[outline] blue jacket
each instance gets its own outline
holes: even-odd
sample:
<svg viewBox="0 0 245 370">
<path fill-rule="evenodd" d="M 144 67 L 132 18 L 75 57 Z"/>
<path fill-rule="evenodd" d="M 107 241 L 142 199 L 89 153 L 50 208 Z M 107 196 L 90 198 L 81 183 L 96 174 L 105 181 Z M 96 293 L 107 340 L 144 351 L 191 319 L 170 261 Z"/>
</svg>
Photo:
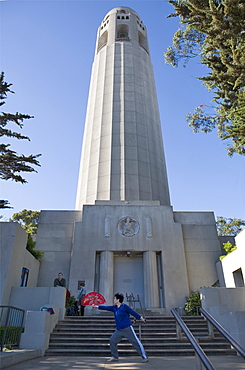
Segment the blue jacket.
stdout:
<svg viewBox="0 0 245 370">
<path fill-rule="evenodd" d="M 132 323 L 130 319 L 130 314 L 136 318 L 138 320 L 140 320 L 141 316 L 127 305 L 125 304 L 121 304 L 119 308 L 115 305 L 111 306 L 99 306 L 97 307 L 101 310 L 105 310 L 114 312 L 115 321 L 116 323 L 116 327 L 118 330 L 126 328 L 132 325 Z"/>
</svg>

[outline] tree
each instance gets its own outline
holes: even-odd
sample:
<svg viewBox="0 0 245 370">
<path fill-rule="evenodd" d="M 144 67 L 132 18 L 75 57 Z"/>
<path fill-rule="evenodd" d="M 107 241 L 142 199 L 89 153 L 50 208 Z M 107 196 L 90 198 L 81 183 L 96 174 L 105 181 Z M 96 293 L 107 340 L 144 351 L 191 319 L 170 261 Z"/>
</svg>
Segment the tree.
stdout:
<svg viewBox="0 0 245 370">
<path fill-rule="evenodd" d="M 35 211 L 23 209 L 22 211 L 18 213 L 14 213 L 9 221 L 12 222 L 16 221 L 20 223 L 21 225 L 26 231 L 28 235 L 27 244 L 26 249 L 37 259 L 41 258 L 43 256 L 43 252 L 36 250 L 35 249 L 36 242 L 33 240 L 33 236 L 36 235 L 37 231 L 40 213 L 39 211 Z"/>
<path fill-rule="evenodd" d="M 237 247 L 232 245 L 229 241 L 225 243 L 223 243 L 223 249 L 225 250 L 226 254 L 227 255 L 223 255 L 218 258 L 221 260 L 226 256 L 233 252 L 233 251 L 237 249 Z"/>
<path fill-rule="evenodd" d="M 14 208 L 12 207 L 11 207 L 8 201 L 6 200 L 0 199 L 0 208 L 2 209 L 5 208 L 3 209 L 9 208 Z"/>
<path fill-rule="evenodd" d="M 37 231 L 40 213 L 39 211 L 35 211 L 24 209 L 21 212 L 13 214 L 10 220 L 10 222 L 14 221 L 18 221 L 21 225 L 26 231 L 28 233 L 32 235 L 36 235 Z"/>
<path fill-rule="evenodd" d="M 245 34 L 245 0 L 167 0 L 174 8 L 175 12 L 167 17 L 179 17 L 181 26 L 175 33 L 173 37 L 173 46 L 168 48 L 165 54 L 165 62 L 177 67 L 180 60 L 183 60 L 184 67 L 190 59 L 199 56 L 201 63 L 209 69 L 209 75 L 197 78 L 213 93 L 213 106 L 201 104 L 192 113 L 188 113 L 186 117 L 189 126 L 195 133 L 200 131 L 207 133 L 217 128 L 218 136 L 227 143 L 228 156 L 235 154 L 245 155 Z"/>
<path fill-rule="evenodd" d="M 186 297 L 185 310 L 188 316 L 189 315 L 198 315 L 199 313 L 199 309 L 201 306 L 201 300 L 200 293 L 199 291 L 193 292 L 195 291 L 191 291 L 191 293 L 189 297 Z"/>
<path fill-rule="evenodd" d="M 245 226 L 245 220 L 234 218 L 227 218 L 218 216 L 216 221 L 216 225 L 217 231 L 219 236 L 235 236 L 240 232 L 243 230 L 243 226 Z M 219 257 L 221 261 L 224 257 L 232 252 L 237 249 L 236 245 L 232 246 L 234 245 L 229 241 L 225 243 L 223 243 L 223 248 L 227 255 L 223 255 Z"/>
<path fill-rule="evenodd" d="M 41 166 L 37 159 L 41 154 L 27 156 L 23 154 L 18 154 L 14 151 L 10 149 L 10 144 L 0 144 L 0 179 L 4 180 L 8 180 L 10 179 L 14 181 L 24 183 L 28 183 L 19 173 L 26 172 L 38 172 L 31 166 Z M 19 140 L 23 139 L 30 141 L 29 137 L 21 134 L 21 133 L 13 131 L 7 127 L 7 125 L 13 123 L 22 128 L 23 124 L 22 122 L 26 119 L 34 118 L 32 116 L 25 114 L 18 113 L 18 112 L 14 114 L 1 112 L 0 117 L 0 136 L 2 137 L 15 138 Z M 3 71 L 0 75 L 0 106 L 4 105 L 5 103 L 4 99 L 8 98 L 7 97 L 7 93 L 15 93 L 9 89 L 13 85 L 4 81 L 4 74 Z M 10 208 L 8 200 L 1 200 L 0 204 L 0 208 Z"/>
<path fill-rule="evenodd" d="M 245 220 L 240 219 L 236 218 L 227 218 L 219 216 L 218 215 L 216 222 L 216 226 L 218 234 L 218 236 L 235 236 L 240 232 L 242 231 L 244 226 L 245 226 Z"/>
</svg>

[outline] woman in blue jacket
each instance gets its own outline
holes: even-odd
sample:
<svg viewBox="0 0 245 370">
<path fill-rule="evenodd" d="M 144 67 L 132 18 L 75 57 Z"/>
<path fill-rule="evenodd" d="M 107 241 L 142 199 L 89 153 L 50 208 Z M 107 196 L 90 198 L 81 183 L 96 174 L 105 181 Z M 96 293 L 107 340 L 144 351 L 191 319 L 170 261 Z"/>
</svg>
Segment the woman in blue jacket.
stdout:
<svg viewBox="0 0 245 370">
<path fill-rule="evenodd" d="M 142 358 L 142 362 L 148 362 L 148 359 L 142 344 L 136 335 L 134 330 L 132 326 L 132 323 L 130 319 L 130 314 L 138 320 L 145 321 L 144 317 L 141 316 L 127 305 L 123 303 L 124 297 L 122 293 L 116 293 L 114 299 L 114 305 L 112 306 L 92 305 L 93 307 L 97 307 L 98 309 L 103 310 L 112 311 L 114 314 L 116 326 L 116 330 L 110 338 L 110 350 L 112 354 L 112 358 L 107 361 L 111 362 L 114 361 L 118 361 L 118 354 L 117 345 L 123 337 L 126 337 L 129 341 L 135 348 Z"/>
</svg>

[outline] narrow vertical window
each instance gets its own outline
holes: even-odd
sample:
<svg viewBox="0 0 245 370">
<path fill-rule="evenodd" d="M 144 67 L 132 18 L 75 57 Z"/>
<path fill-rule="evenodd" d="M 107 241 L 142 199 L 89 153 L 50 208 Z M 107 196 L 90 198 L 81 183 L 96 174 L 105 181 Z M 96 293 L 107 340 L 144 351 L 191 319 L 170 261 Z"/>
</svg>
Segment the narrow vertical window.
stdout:
<svg viewBox="0 0 245 370">
<path fill-rule="evenodd" d="M 21 278 L 20 283 L 20 287 L 26 287 L 27 285 L 29 273 L 29 269 L 23 267 L 22 270 Z"/>
</svg>

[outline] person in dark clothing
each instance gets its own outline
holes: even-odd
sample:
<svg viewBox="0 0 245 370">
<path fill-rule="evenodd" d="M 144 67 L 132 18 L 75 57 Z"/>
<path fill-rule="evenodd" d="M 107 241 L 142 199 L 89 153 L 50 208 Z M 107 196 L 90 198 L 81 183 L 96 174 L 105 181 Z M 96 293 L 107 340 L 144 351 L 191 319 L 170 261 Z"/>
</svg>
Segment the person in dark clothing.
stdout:
<svg viewBox="0 0 245 370">
<path fill-rule="evenodd" d="M 85 283 L 81 283 L 80 285 L 80 289 L 79 294 L 76 301 L 78 303 L 76 304 L 80 306 L 80 315 L 83 316 L 84 316 L 84 311 L 85 307 L 86 306 L 82 305 L 82 300 L 86 294 Z"/>
<path fill-rule="evenodd" d="M 54 287 L 65 287 L 66 289 L 66 281 L 63 277 L 63 273 L 59 272 L 58 274 L 58 278 L 55 278 L 54 283 Z"/>
<path fill-rule="evenodd" d="M 134 330 L 132 326 L 132 323 L 130 319 L 130 314 L 138 320 L 145 321 L 145 318 L 139 315 L 136 311 L 132 310 L 129 306 L 123 303 L 124 297 L 122 293 L 115 293 L 114 304 L 113 306 L 91 305 L 94 307 L 96 307 L 101 310 L 105 310 L 114 312 L 115 321 L 116 325 L 116 330 L 110 338 L 110 350 L 113 356 L 107 361 L 111 362 L 119 360 L 118 355 L 117 345 L 123 337 L 127 338 L 130 342 L 135 348 L 142 358 L 142 362 L 148 362 L 148 358 L 145 352 L 144 348 L 142 344 L 136 335 Z"/>
</svg>

